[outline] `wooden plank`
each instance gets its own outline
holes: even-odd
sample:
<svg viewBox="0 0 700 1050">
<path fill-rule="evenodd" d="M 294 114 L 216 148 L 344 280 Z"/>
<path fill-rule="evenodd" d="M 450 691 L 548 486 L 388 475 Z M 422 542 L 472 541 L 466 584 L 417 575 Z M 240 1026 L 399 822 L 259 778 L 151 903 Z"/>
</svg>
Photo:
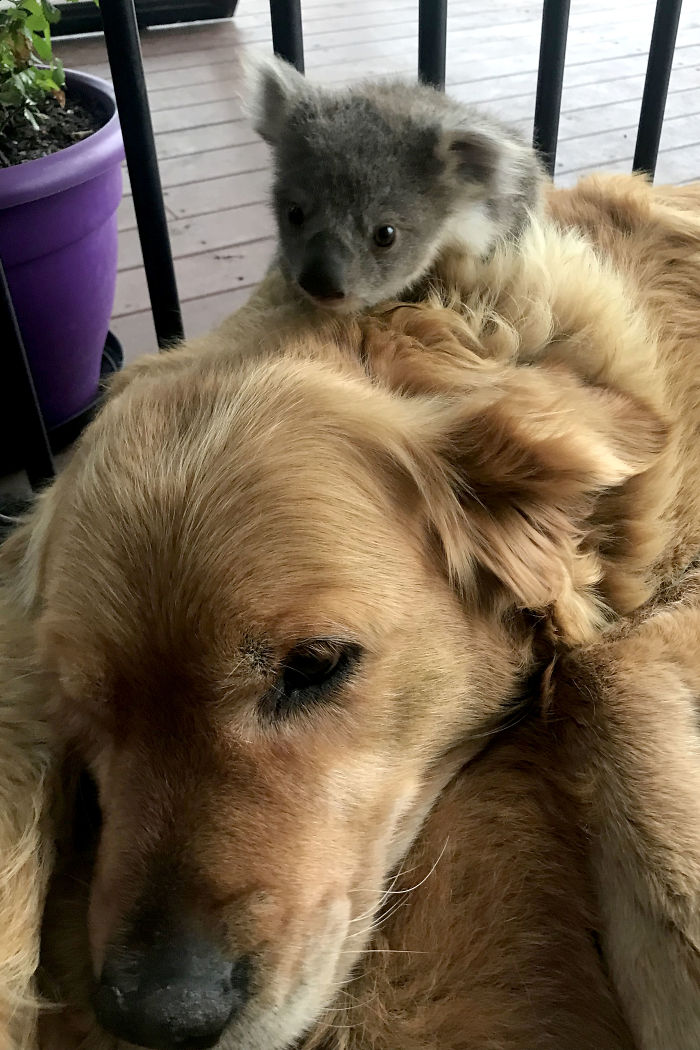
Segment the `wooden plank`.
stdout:
<svg viewBox="0 0 700 1050">
<path fill-rule="evenodd" d="M 161 160 L 159 165 L 162 183 L 165 188 L 196 182 L 203 178 L 212 178 L 232 174 L 261 171 L 268 168 L 269 162 L 269 151 L 267 146 L 260 140 L 248 145 L 225 149 L 213 148 L 206 152 L 206 145 L 215 146 L 215 136 L 211 136 L 212 141 L 203 145 L 201 152 L 178 156 L 172 159 Z"/>
<path fill-rule="evenodd" d="M 608 102 L 562 113 L 560 118 L 559 135 L 560 143 L 582 135 L 597 135 L 604 131 L 608 134 L 612 131 L 629 131 L 629 139 L 633 140 L 639 119 L 641 103 L 639 99 L 617 102 Z M 666 107 L 665 121 L 671 121 L 677 118 L 697 116 L 700 109 L 700 81 L 695 87 L 669 94 Z M 696 137 L 700 139 L 700 121 L 696 121 Z"/>
<path fill-rule="evenodd" d="M 191 184 L 206 179 L 241 173 L 254 173 L 266 170 L 269 165 L 269 150 L 263 142 L 258 141 L 247 145 L 225 149 L 212 149 L 160 161 L 159 166 L 164 191 L 171 187 Z M 125 193 L 129 194 L 130 190 L 125 183 Z"/>
<path fill-rule="evenodd" d="M 607 166 L 612 170 L 630 170 L 623 166 L 633 157 L 636 129 L 629 128 L 606 131 L 596 131 L 577 137 L 573 137 L 560 144 L 557 161 L 557 173 L 562 173 L 588 170 L 593 163 L 597 167 Z M 690 120 L 686 115 L 665 120 L 664 124 L 661 145 L 664 150 L 693 147 L 697 146 L 700 139 L 700 119 Z M 619 162 L 623 165 L 622 169 L 615 167 Z"/>
<path fill-rule="evenodd" d="M 152 112 L 153 129 L 157 135 L 197 128 L 211 127 L 215 125 L 241 122 L 246 120 L 241 99 L 235 88 L 228 97 L 221 100 L 181 106 Z M 242 132 L 246 132 L 243 141 L 253 141 L 256 137 L 247 122 Z"/>
<path fill-rule="evenodd" d="M 151 111 L 154 116 L 161 111 L 171 109 L 187 108 L 204 103 L 209 103 L 236 98 L 243 90 L 241 77 L 225 72 L 224 74 L 202 83 L 183 86 L 179 84 L 169 87 L 154 90 L 149 86 L 149 100 Z"/>
<path fill-rule="evenodd" d="M 180 297 L 183 302 L 214 293 L 253 286 L 262 279 L 274 253 L 275 241 L 267 239 L 215 250 L 177 260 L 175 266 Z M 149 303 L 147 290 L 141 266 L 122 271 L 118 275 L 113 317 L 148 309 Z"/>
<path fill-rule="evenodd" d="M 267 170 L 224 176 L 218 179 L 212 178 L 165 189 L 164 195 L 169 221 L 216 212 L 223 207 L 248 205 L 266 203 L 270 197 L 271 171 Z M 121 202 L 118 215 L 120 232 L 135 229 L 136 222 L 131 195 L 126 195 Z"/>
<path fill-rule="evenodd" d="M 263 171 L 224 176 L 219 179 L 172 188 L 168 192 L 168 207 L 174 218 L 185 218 L 215 211 L 223 205 L 240 205 L 267 204 L 270 198 L 272 177 L 270 168 Z"/>
<path fill-rule="evenodd" d="M 206 253 L 218 249 L 224 249 L 275 235 L 275 223 L 270 209 L 263 203 L 221 209 L 195 217 L 170 221 L 169 226 L 173 254 L 177 258 Z M 140 266 L 142 261 L 141 252 L 137 230 L 133 229 L 122 233 L 119 242 L 119 269 L 124 270 Z"/>
<path fill-rule="evenodd" d="M 655 184 L 677 184 L 700 181 L 700 143 L 696 143 L 690 148 L 685 144 L 673 149 L 662 150 L 659 154 L 655 179 Z M 627 157 L 618 158 L 603 165 L 595 163 L 556 175 L 556 185 L 569 186 L 575 185 L 582 176 L 604 170 L 608 172 L 627 173 L 631 172 L 633 152 L 631 150 Z"/>
<path fill-rule="evenodd" d="M 216 150 L 236 146 L 259 145 L 259 139 L 247 122 L 239 120 L 211 126 L 196 126 L 173 132 L 167 132 L 156 135 L 156 143 L 159 160 L 165 160 L 176 157 L 180 158 L 190 154 L 197 154 L 206 149 Z"/>
<path fill-rule="evenodd" d="M 559 153 L 565 155 L 564 144 L 583 138 L 604 135 L 616 136 L 618 140 L 634 142 L 640 111 L 640 99 L 614 103 L 606 102 L 600 104 L 562 112 L 559 127 Z M 690 126 L 695 125 L 695 132 L 691 133 L 692 137 L 700 138 L 700 119 L 689 120 L 700 116 L 700 91 L 695 87 L 684 91 L 676 92 L 668 97 L 665 116 L 665 124 L 680 118 L 688 118 Z M 510 116 L 511 123 L 529 135 L 531 131 L 534 112 L 534 99 L 530 99 L 531 107 L 528 116 L 515 118 L 515 105 Z"/>
</svg>

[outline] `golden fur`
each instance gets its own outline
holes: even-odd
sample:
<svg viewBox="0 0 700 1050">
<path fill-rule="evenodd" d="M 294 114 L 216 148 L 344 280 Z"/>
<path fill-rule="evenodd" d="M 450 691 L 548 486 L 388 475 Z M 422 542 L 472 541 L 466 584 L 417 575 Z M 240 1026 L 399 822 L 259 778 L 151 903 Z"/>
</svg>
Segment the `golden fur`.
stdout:
<svg viewBox="0 0 700 1050">
<path fill-rule="evenodd" d="M 31 995 L 43 888 L 52 862 L 45 827 L 50 795 L 70 805 L 74 762 L 88 764 L 100 791 L 103 822 L 95 862 L 57 813 L 58 860 L 45 914 L 43 990 L 68 1006 L 44 1014 L 42 1045 L 48 1050 L 96 1050 L 116 1045 L 95 1028 L 87 998 L 90 980 L 125 921 L 149 894 L 227 931 L 227 949 L 258 953 L 258 991 L 220 1048 L 280 1050 L 308 1030 L 307 1050 L 691 1050 L 700 1044 L 698 893 L 700 889 L 699 610 L 692 566 L 699 554 L 700 188 L 651 190 L 641 179 L 600 177 L 549 195 L 550 217 L 480 268 L 443 259 L 440 286 L 426 301 L 331 325 L 288 306 L 272 274 L 256 300 L 211 337 L 126 370 L 65 472 L 3 551 L 5 692 L 0 789 L 11 821 L 2 825 L 2 912 L 18 919 L 4 936 L 14 967 L 0 983 L 0 1046 L 34 1047 Z M 364 658 L 335 701 L 271 725 L 258 706 L 290 648 L 311 638 L 352 639 Z M 67 760 L 50 771 L 43 727 L 44 697 Z"/>
</svg>

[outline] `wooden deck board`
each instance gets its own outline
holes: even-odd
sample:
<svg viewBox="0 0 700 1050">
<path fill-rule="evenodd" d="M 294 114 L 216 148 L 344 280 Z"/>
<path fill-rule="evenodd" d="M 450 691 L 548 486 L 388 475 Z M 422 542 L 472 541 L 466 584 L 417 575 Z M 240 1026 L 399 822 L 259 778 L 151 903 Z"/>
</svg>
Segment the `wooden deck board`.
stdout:
<svg viewBox="0 0 700 1050">
<path fill-rule="evenodd" d="M 270 177 L 268 150 L 255 136 L 244 114 L 243 60 L 249 53 L 266 53 L 271 49 L 268 0 L 241 0 L 233 21 L 147 31 L 141 39 L 187 334 L 204 332 L 242 302 L 264 271 L 273 251 L 272 222 L 267 205 Z M 626 171 L 631 166 L 655 0 L 589 0 L 588 4 L 572 5 L 556 179 L 570 185 L 584 172 L 599 169 Z M 530 131 L 534 109 L 541 11 L 539 0 L 503 0 L 497 5 L 481 0 L 451 0 L 448 9 L 448 90 L 461 100 L 478 103 Z M 302 0 L 307 70 L 314 79 L 338 86 L 363 76 L 415 75 L 417 43 L 417 0 L 356 0 L 351 8 L 342 0 Z M 684 0 L 656 181 L 686 182 L 700 176 L 700 0 Z M 156 347 L 127 175 L 120 213 L 120 269 L 113 326 L 130 357 Z M 59 41 L 55 48 L 66 64 L 109 77 L 103 39 L 98 35 Z"/>
</svg>

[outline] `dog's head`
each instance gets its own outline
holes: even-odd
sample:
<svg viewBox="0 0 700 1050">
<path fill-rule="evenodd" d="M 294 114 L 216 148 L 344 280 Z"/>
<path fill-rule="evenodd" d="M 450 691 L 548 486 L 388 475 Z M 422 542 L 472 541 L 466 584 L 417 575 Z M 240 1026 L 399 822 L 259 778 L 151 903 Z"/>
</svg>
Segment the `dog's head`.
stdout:
<svg viewBox="0 0 700 1050">
<path fill-rule="evenodd" d="M 583 622 L 590 566 L 578 548 L 580 519 L 592 493 L 643 470 L 659 440 L 653 424 L 616 400 L 569 380 L 471 362 L 462 396 L 425 392 L 391 374 L 398 361 L 392 336 L 366 343 L 368 377 L 357 355 L 324 345 L 230 363 L 206 361 L 135 380 L 107 405 L 37 515 L 27 554 L 41 605 L 38 633 L 43 660 L 56 678 L 55 723 L 97 781 L 103 822 L 91 892 L 89 923 L 97 1016 L 104 1027 L 133 1044 L 170 1050 L 211 1046 L 280 1050 L 293 1042 L 328 1004 L 363 949 L 390 872 L 397 867 L 446 780 L 479 749 L 512 701 L 530 657 L 518 610 L 566 606 L 562 624 Z"/>
</svg>

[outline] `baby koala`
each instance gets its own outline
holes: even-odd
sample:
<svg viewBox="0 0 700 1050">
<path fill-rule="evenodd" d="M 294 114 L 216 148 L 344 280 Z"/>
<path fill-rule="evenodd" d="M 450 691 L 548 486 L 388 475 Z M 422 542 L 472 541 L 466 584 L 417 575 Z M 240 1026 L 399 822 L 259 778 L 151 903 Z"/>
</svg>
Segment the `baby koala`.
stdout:
<svg viewBox="0 0 700 1050">
<path fill-rule="evenodd" d="M 428 87 L 404 82 L 366 83 L 337 91 L 312 84 L 285 61 L 274 59 L 257 65 L 252 111 L 255 129 L 272 148 L 274 167 L 274 205 L 279 231 L 279 264 L 289 279 L 320 307 L 344 312 L 358 311 L 390 298 L 409 297 L 412 288 L 451 252 L 486 258 L 501 239 L 516 237 L 539 204 L 544 174 L 535 151 L 511 128 Z"/>
</svg>

